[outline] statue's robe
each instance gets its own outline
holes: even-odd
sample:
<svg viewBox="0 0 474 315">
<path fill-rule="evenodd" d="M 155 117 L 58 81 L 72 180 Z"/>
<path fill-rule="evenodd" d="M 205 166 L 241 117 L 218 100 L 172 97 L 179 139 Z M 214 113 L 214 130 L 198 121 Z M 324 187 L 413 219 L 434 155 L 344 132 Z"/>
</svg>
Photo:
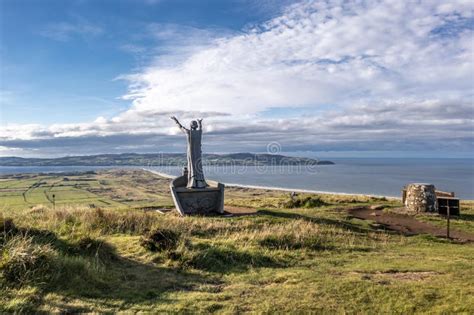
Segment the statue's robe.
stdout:
<svg viewBox="0 0 474 315">
<path fill-rule="evenodd" d="M 187 140 L 187 152 L 188 174 L 188 179 L 187 188 L 204 188 L 208 186 L 204 178 L 202 164 L 202 153 L 201 146 L 202 130 L 191 130 L 186 130 Z"/>
</svg>

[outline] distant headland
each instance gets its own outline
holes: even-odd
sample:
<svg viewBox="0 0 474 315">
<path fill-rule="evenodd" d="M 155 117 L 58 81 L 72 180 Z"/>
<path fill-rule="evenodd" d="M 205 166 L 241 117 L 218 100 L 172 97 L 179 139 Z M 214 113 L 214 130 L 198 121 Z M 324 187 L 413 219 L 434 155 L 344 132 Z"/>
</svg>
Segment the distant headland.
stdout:
<svg viewBox="0 0 474 315">
<path fill-rule="evenodd" d="M 148 154 L 126 153 L 121 154 L 110 154 L 75 156 L 68 156 L 56 158 L 32 158 L 10 157 L 0 157 L 0 166 L 180 166 L 186 164 L 186 155 L 183 153 L 152 153 Z M 229 154 L 203 154 L 203 165 L 276 165 L 332 165 L 336 163 L 331 161 L 314 159 L 301 157 L 293 157 L 275 154 L 234 153 Z"/>
</svg>

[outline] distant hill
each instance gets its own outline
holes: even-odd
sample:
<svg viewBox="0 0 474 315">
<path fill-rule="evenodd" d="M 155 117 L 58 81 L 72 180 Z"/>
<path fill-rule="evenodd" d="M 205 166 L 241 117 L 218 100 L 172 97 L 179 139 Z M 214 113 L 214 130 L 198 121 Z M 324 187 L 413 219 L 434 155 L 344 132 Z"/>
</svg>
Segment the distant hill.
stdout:
<svg viewBox="0 0 474 315">
<path fill-rule="evenodd" d="M 186 164 L 186 154 L 170 153 L 142 154 L 127 153 L 122 154 L 107 154 L 84 156 L 69 156 L 57 158 L 32 158 L 10 157 L 0 157 L 0 166 L 171 166 L 175 165 L 177 166 Z M 329 161 L 323 161 L 309 158 L 293 157 L 270 154 L 236 153 L 231 154 L 203 154 L 203 165 L 331 165 L 335 163 Z"/>
</svg>

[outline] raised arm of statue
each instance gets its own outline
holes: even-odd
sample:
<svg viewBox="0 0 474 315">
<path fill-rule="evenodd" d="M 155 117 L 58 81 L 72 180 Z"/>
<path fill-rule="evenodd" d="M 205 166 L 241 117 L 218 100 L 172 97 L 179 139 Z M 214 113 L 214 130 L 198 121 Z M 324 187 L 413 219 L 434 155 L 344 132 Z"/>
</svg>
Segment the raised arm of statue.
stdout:
<svg viewBox="0 0 474 315">
<path fill-rule="evenodd" d="M 171 116 L 170 119 L 174 120 L 175 122 L 178 126 L 183 132 L 188 131 L 188 129 L 183 126 L 178 120 L 175 116 Z"/>
<path fill-rule="evenodd" d="M 202 119 L 197 119 L 198 125 L 198 129 L 201 130 L 202 130 L 202 120 L 204 119 L 200 118 Z"/>
</svg>

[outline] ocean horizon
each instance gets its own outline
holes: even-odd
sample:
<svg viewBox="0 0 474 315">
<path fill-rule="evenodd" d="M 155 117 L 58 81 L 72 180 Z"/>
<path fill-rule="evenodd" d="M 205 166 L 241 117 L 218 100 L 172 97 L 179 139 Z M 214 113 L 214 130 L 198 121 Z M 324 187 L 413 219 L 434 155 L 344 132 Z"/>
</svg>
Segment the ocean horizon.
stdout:
<svg viewBox="0 0 474 315">
<path fill-rule="evenodd" d="M 299 190 L 349 194 L 358 194 L 394 197 L 400 197 L 403 186 L 410 183 L 421 182 L 434 184 L 437 189 L 444 191 L 455 192 L 456 196 L 462 199 L 474 199 L 474 159 L 470 158 L 327 158 L 336 163 L 335 165 L 301 166 L 276 165 L 266 166 L 203 166 L 206 178 L 229 184 L 290 190 Z M 180 175 L 182 167 L 174 166 L 60 166 L 20 167 L 0 166 L 0 174 L 9 174 L 88 171 L 92 170 L 126 168 L 142 168 L 174 176 Z"/>
</svg>

